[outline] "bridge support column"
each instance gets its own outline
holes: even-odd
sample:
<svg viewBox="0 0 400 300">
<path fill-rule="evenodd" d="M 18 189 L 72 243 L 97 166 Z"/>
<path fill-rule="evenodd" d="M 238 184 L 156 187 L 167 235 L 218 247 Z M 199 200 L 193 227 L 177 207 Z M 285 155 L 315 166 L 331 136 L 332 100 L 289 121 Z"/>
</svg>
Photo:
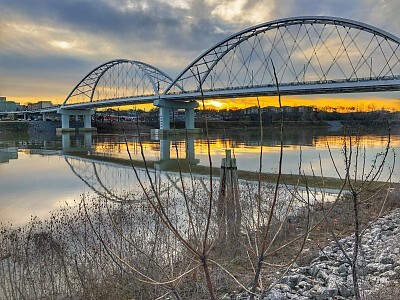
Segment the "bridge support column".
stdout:
<svg viewBox="0 0 400 300">
<path fill-rule="evenodd" d="M 68 132 L 66 131 L 74 131 L 70 128 L 69 127 L 70 115 L 68 114 L 61 114 L 62 131 Z M 58 127 L 57 129 L 59 129 Z M 72 130 L 69 130 L 70 129 Z"/>
<path fill-rule="evenodd" d="M 47 116 L 46 113 L 42 113 L 42 121 L 46 121 Z"/>
<path fill-rule="evenodd" d="M 61 114 L 62 127 L 56 129 L 56 132 L 59 133 L 75 131 L 75 128 L 70 128 L 70 122 L 69 124 L 70 117 L 71 115 L 76 116 L 82 115 L 84 119 L 84 128 L 80 128 L 79 131 L 85 131 L 83 132 L 91 131 L 89 132 L 97 131 L 97 128 L 91 126 L 91 117 L 94 113 L 94 111 L 92 110 L 71 110 L 63 108 L 59 108 L 61 109 L 58 109 L 57 113 Z"/>
<path fill-rule="evenodd" d="M 186 129 L 195 129 L 194 118 L 194 108 L 188 108 L 190 109 L 185 109 L 185 125 Z"/>
<path fill-rule="evenodd" d="M 162 99 L 158 99 L 153 102 L 155 106 L 159 107 L 160 111 L 160 129 L 152 129 L 151 132 L 156 138 L 174 134 L 185 134 L 187 133 L 192 134 L 201 133 L 202 129 L 194 127 L 194 109 L 200 105 L 195 101 L 184 102 L 182 101 L 175 101 Z M 170 129 L 170 109 L 185 109 L 185 129 Z"/>
<path fill-rule="evenodd" d="M 159 110 L 159 119 L 160 129 L 163 130 L 169 130 L 170 128 L 170 108 L 164 107 L 160 107 Z"/>
<path fill-rule="evenodd" d="M 91 120 L 92 122 L 91 117 L 94 113 L 93 111 L 89 111 L 92 113 L 88 114 L 87 114 L 83 116 L 84 122 L 84 128 L 87 129 L 91 129 L 92 127 L 91 122 Z"/>
<path fill-rule="evenodd" d="M 195 159 L 195 155 L 194 138 L 192 137 L 188 137 L 186 140 L 186 159 L 190 161 Z"/>
<path fill-rule="evenodd" d="M 170 139 L 161 139 L 160 142 L 160 160 L 169 160 L 170 158 Z"/>
</svg>

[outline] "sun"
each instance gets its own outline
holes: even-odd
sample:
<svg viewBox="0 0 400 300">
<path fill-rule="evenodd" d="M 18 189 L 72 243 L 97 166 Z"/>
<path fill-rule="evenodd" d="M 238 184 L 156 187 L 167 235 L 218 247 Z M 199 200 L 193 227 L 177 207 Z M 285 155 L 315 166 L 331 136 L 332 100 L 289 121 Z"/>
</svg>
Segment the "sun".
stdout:
<svg viewBox="0 0 400 300">
<path fill-rule="evenodd" d="M 208 108 L 219 110 L 217 109 L 223 109 L 227 104 L 223 102 L 215 100 L 206 100 L 205 102 L 205 106 Z"/>
</svg>

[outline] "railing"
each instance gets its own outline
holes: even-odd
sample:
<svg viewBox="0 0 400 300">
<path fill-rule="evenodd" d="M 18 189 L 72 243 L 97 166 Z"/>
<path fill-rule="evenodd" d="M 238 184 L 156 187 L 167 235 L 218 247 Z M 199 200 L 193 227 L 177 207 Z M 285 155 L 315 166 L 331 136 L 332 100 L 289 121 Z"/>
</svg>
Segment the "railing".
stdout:
<svg viewBox="0 0 400 300">
<path fill-rule="evenodd" d="M 400 75 L 396 76 L 385 76 L 370 78 L 371 77 L 355 78 L 348 79 L 330 80 L 323 80 L 299 82 L 284 83 L 280 83 L 280 87 L 293 86 L 305 86 L 323 84 L 351 83 L 363 82 L 376 81 L 400 80 Z M 212 91 L 235 90 L 243 89 L 258 88 L 272 88 L 277 86 L 274 84 L 268 84 L 264 85 L 251 85 L 235 87 L 213 88 L 209 89 L 205 89 L 202 91 Z M 177 95 L 182 94 L 196 93 L 198 90 L 186 90 L 180 93 L 176 92 L 171 94 Z"/>
</svg>

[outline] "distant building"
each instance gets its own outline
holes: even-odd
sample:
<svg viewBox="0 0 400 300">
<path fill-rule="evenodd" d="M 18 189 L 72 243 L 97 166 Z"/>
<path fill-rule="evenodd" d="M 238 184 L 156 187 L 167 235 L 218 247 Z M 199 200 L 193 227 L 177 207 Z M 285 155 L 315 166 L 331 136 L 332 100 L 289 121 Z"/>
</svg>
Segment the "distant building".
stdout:
<svg viewBox="0 0 400 300">
<path fill-rule="evenodd" d="M 313 107 L 311 106 L 298 106 L 298 109 L 299 113 L 311 113 L 313 111 Z"/>
<path fill-rule="evenodd" d="M 293 106 L 295 107 L 289 106 L 282 106 L 282 109 L 284 113 L 299 113 L 303 114 L 310 113 L 314 110 L 312 106 Z M 268 113 L 278 113 L 280 112 L 280 108 L 275 106 L 268 106 L 266 107 L 260 108 L 260 110 L 261 114 Z M 246 115 L 252 115 L 259 114 L 259 109 L 257 106 L 253 106 L 244 109 L 243 112 Z"/>
<path fill-rule="evenodd" d="M 262 109 L 264 110 L 264 111 L 272 113 L 276 113 L 279 112 L 279 108 L 274 106 L 268 106 Z"/>
<path fill-rule="evenodd" d="M 0 97 L 0 111 L 6 111 L 6 97 Z"/>
<path fill-rule="evenodd" d="M 47 108 L 51 108 L 52 106 L 52 102 L 50 101 L 38 101 L 40 102 L 32 103 L 28 103 L 27 105 L 27 109 L 30 110 L 37 110 Z"/>
<path fill-rule="evenodd" d="M 0 96 L 0 111 L 6 112 L 11 111 L 16 111 L 16 102 L 12 101 L 8 101 L 7 102 L 6 97 L 2 96 L 1 98 Z"/>
<path fill-rule="evenodd" d="M 294 112 L 295 109 L 293 107 L 289 106 L 282 106 L 283 112 L 286 113 L 290 113 Z"/>
<path fill-rule="evenodd" d="M 244 114 L 247 115 L 251 115 L 260 113 L 258 112 L 258 108 L 257 106 L 253 106 L 251 107 L 245 108 L 244 110 Z"/>
<path fill-rule="evenodd" d="M 16 103 L 16 110 L 19 111 L 23 111 L 27 110 L 27 105 L 23 105 L 19 103 Z"/>
</svg>

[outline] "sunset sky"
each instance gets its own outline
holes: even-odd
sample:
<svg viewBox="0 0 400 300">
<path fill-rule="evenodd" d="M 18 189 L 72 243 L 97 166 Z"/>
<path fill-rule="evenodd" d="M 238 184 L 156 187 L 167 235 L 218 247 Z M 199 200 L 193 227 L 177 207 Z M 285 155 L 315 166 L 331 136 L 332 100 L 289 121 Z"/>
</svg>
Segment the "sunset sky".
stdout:
<svg viewBox="0 0 400 300">
<path fill-rule="evenodd" d="M 8 100 L 24 103 L 29 101 L 48 100 L 59 103 L 63 101 L 75 85 L 91 70 L 102 63 L 117 58 L 126 58 L 145 62 L 157 67 L 174 77 L 201 53 L 219 41 L 234 33 L 250 26 L 280 18 L 304 15 L 333 16 L 352 19 L 373 25 L 400 37 L 400 0 L 394 0 L 212 0 L 33 0 L 0 0 L 0 96 L 6 96 Z M 285 97 L 285 105 L 350 106 L 368 107 L 372 105 L 376 108 L 400 109 L 400 92 L 341 95 L 296 97 Z M 211 102 L 210 104 L 218 108 L 232 108 L 255 105 L 255 99 L 237 99 L 224 102 Z M 262 98 L 262 106 L 277 104 L 274 98 Z"/>
</svg>

